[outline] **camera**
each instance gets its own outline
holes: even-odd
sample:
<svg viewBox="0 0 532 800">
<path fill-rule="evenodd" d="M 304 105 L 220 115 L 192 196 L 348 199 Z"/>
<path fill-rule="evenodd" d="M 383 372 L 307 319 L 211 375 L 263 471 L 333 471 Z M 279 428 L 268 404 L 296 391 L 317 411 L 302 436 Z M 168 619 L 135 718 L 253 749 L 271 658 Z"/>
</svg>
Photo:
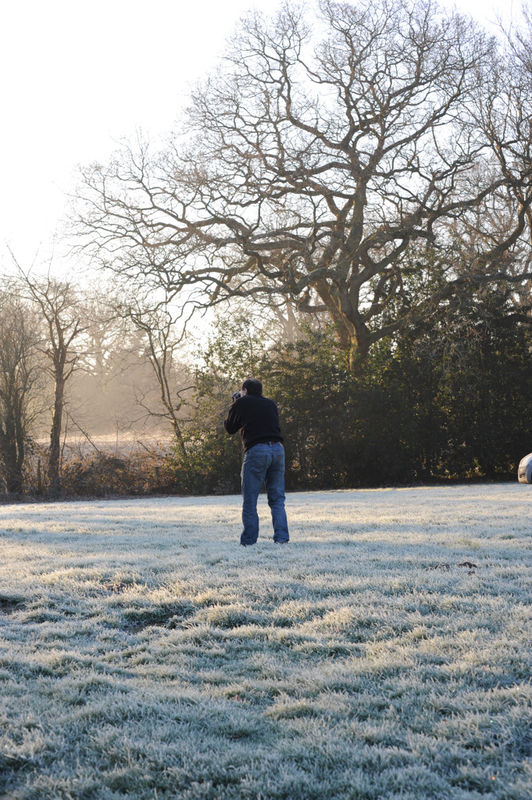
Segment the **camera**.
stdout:
<svg viewBox="0 0 532 800">
<path fill-rule="evenodd" d="M 232 394 L 232 398 L 233 402 L 236 402 L 241 396 L 242 398 L 242 393 L 241 391 L 237 391 Z"/>
</svg>

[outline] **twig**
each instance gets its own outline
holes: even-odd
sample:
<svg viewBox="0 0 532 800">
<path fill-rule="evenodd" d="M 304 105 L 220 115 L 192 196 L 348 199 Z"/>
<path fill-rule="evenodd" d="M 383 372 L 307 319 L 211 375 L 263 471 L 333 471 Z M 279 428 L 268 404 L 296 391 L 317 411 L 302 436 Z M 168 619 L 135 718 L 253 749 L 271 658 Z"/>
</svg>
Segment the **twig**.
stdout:
<svg viewBox="0 0 532 800">
<path fill-rule="evenodd" d="M 91 438 L 89 434 L 75 421 L 69 412 L 66 412 L 66 415 L 71 421 L 80 431 L 84 435 L 87 440 L 100 456 L 104 455 L 103 451 L 100 450 Z"/>
</svg>

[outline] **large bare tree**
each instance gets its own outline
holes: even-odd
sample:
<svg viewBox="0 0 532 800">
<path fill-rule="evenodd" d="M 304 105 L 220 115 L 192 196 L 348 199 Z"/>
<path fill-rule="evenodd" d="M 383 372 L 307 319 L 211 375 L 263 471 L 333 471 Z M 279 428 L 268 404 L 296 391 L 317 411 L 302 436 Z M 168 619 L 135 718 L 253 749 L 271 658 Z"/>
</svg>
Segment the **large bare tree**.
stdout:
<svg viewBox="0 0 532 800">
<path fill-rule="evenodd" d="M 505 97 L 511 116 L 530 119 L 530 97 L 518 88 L 499 48 L 475 23 L 455 13 L 442 12 L 431 0 L 358 0 L 354 3 L 321 1 L 317 18 L 307 19 L 301 8 L 287 4 L 270 24 L 256 13 L 245 20 L 218 72 L 194 93 L 186 132 L 153 157 L 145 145 L 126 149 L 111 165 L 94 165 L 83 173 L 81 241 L 101 263 L 136 280 L 152 282 L 190 302 L 213 304 L 232 294 L 246 298 L 286 297 L 302 310 L 324 309 L 329 313 L 354 368 L 358 356 L 365 357 L 373 343 L 431 315 L 457 292 L 509 279 L 520 283 L 528 271 L 513 252 L 526 227 L 532 196 L 532 168 L 528 158 L 531 133 L 525 124 L 506 126 L 500 114 L 491 113 L 498 87 L 489 78 L 496 62 L 499 78 L 509 88 Z M 473 253 L 459 246 L 460 234 L 488 207 L 496 213 L 500 206 L 508 212 L 508 223 L 480 238 Z"/>
</svg>

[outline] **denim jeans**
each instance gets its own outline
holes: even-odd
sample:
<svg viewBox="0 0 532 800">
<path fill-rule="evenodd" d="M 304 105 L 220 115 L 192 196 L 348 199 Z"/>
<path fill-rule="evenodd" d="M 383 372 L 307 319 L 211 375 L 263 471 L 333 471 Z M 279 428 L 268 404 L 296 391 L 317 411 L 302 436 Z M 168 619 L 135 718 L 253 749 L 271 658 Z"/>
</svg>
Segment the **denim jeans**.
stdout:
<svg viewBox="0 0 532 800">
<path fill-rule="evenodd" d="M 241 544 L 250 545 L 257 541 L 259 530 L 259 520 L 257 512 L 257 500 L 261 487 L 265 482 L 268 501 L 271 511 L 275 542 L 287 542 L 289 537 L 285 507 L 284 474 L 285 468 L 285 455 L 283 445 L 279 442 L 270 442 L 255 444 L 244 455 L 241 477 L 242 481 L 243 506 L 242 513 L 243 531 L 241 537 Z"/>
</svg>

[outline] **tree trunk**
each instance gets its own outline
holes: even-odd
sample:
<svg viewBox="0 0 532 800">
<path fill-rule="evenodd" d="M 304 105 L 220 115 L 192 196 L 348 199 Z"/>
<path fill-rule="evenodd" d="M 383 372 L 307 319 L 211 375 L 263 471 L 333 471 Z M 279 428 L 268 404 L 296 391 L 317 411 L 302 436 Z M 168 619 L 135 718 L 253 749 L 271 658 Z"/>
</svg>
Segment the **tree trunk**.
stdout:
<svg viewBox="0 0 532 800">
<path fill-rule="evenodd" d="M 0 441 L 0 447 L 4 471 L 4 479 L 7 493 L 21 493 L 23 485 L 22 469 L 24 458 L 24 442 L 19 440 L 13 420 L 7 420 L 5 424 L 5 430 L 1 430 Z"/>
<path fill-rule="evenodd" d="M 181 431 L 180 426 L 175 414 L 171 413 L 171 422 L 175 437 L 181 453 L 184 462 L 188 461 L 188 456 L 183 436 Z"/>
<path fill-rule="evenodd" d="M 355 333 L 350 340 L 348 351 L 348 357 L 349 369 L 352 374 L 355 374 L 359 365 L 365 362 L 369 354 L 371 345 L 369 336 L 365 335 L 359 336 Z"/>
<path fill-rule="evenodd" d="M 60 487 L 60 440 L 62 424 L 62 417 L 64 401 L 64 393 L 65 381 L 62 375 L 56 378 L 55 389 L 54 405 L 50 438 L 50 442 L 48 466 L 49 490 L 52 495 L 56 495 L 59 491 Z"/>
</svg>

